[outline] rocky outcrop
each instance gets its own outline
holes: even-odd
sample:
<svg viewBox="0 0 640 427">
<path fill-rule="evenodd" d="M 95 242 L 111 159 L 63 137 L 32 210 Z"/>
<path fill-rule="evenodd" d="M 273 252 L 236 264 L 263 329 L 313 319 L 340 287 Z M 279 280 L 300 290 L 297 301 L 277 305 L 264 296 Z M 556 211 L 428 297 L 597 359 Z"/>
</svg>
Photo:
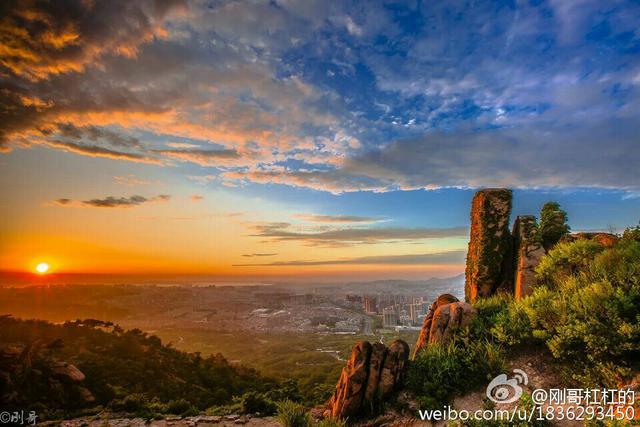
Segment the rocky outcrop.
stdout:
<svg viewBox="0 0 640 427">
<path fill-rule="evenodd" d="M 414 351 L 413 358 L 415 359 L 419 352 L 432 343 L 446 343 L 452 338 L 454 333 L 457 328 L 469 324 L 475 315 L 475 309 L 468 303 L 459 301 L 457 298 L 449 294 L 441 294 L 430 307 L 425 319 L 417 342 Z"/>
<path fill-rule="evenodd" d="M 404 376 L 407 366 L 409 354 L 409 347 L 407 343 L 401 340 L 395 340 L 389 346 L 382 368 L 378 385 L 378 397 L 383 401 L 389 398 L 390 396 L 404 380 Z"/>
<path fill-rule="evenodd" d="M 419 351 L 426 347 L 429 342 L 431 327 L 434 315 L 436 311 L 440 306 L 459 301 L 455 296 L 448 294 L 442 294 L 432 303 L 424 319 L 422 327 L 414 349 L 413 358 L 415 358 Z"/>
<path fill-rule="evenodd" d="M 328 402 L 324 417 L 330 417 L 344 419 L 361 415 L 377 410 L 383 401 L 389 397 L 399 386 L 403 381 L 410 349 L 405 341 L 397 340 L 387 347 L 379 343 L 373 345 L 365 341 L 358 342 L 354 347 L 350 358 L 343 369 L 334 393 Z"/>
<path fill-rule="evenodd" d="M 525 215 L 527 216 L 518 216 L 515 221 L 513 231 L 515 254 L 515 261 L 514 296 L 517 300 L 530 295 L 535 285 L 535 269 L 546 252 L 539 238 L 539 231 L 535 216 Z"/>
<path fill-rule="evenodd" d="M 507 189 L 487 189 L 476 192 L 472 202 L 470 238 L 467 257 L 465 292 L 467 301 L 473 301 L 477 298 L 491 296 L 502 288 L 509 290 L 512 285 L 512 252 L 513 246 L 511 234 L 509 228 L 509 219 L 511 211 L 512 191 Z"/>
<path fill-rule="evenodd" d="M 89 389 L 85 388 L 82 383 L 85 379 L 85 374 L 72 364 L 57 360 L 49 354 L 50 345 L 45 345 L 41 342 L 37 341 L 24 345 L 0 348 L 0 403 L 18 406 L 32 402 L 34 395 L 30 394 L 37 390 L 38 396 L 46 395 L 59 402 L 66 402 L 75 405 L 79 403 L 86 404 L 95 402 L 95 398 Z M 24 382 L 31 384 L 28 388 L 23 387 Z"/>
<path fill-rule="evenodd" d="M 51 367 L 51 371 L 53 375 L 60 379 L 64 381 L 71 382 L 80 382 L 85 379 L 85 375 L 77 368 L 74 365 L 63 362 L 55 362 Z"/>
<path fill-rule="evenodd" d="M 468 325 L 475 316 L 476 312 L 474 308 L 469 304 L 465 302 L 458 301 L 438 307 L 434 314 L 430 332 L 429 343 L 446 343 L 451 340 L 456 329 Z"/>
<path fill-rule="evenodd" d="M 588 240 L 593 241 L 598 243 L 605 248 L 609 248 L 615 245 L 620 237 L 610 233 L 596 233 L 582 232 L 580 233 L 574 233 L 564 236 L 561 240 L 561 242 L 572 242 L 578 240 Z"/>
</svg>

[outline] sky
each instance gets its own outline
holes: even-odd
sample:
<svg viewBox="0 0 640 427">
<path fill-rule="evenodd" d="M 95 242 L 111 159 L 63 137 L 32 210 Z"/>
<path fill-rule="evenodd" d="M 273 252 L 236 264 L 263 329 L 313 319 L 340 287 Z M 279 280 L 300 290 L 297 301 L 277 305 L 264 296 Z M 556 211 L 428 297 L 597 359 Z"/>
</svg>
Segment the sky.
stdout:
<svg viewBox="0 0 640 427">
<path fill-rule="evenodd" d="M 93 274 L 198 275 L 223 279 L 269 280 L 282 277 L 352 279 L 447 277 L 464 272 L 471 197 L 479 187 L 514 188 L 513 214 L 536 214 L 547 200 L 560 201 L 574 230 L 621 230 L 640 221 L 640 3 L 632 1 L 550 0 L 514 1 L 375 2 L 292 0 L 254 1 L 102 0 L 8 1 L 0 5 L 0 270 L 6 272 L 32 271 L 39 262 L 48 262 L 53 272 Z"/>
</svg>

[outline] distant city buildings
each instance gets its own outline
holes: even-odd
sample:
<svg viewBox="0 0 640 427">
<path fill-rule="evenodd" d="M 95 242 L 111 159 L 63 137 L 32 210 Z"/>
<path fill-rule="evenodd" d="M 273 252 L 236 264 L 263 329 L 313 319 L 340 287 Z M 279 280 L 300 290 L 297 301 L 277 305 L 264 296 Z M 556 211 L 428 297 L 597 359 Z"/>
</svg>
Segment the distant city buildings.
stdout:
<svg viewBox="0 0 640 427">
<path fill-rule="evenodd" d="M 422 323 L 429 306 L 429 303 L 423 298 L 405 294 L 383 293 L 378 295 L 366 295 L 362 296 L 362 308 L 366 315 L 374 316 L 382 314 L 382 324 L 383 328 L 396 328 L 400 327 L 409 328 L 419 327 Z M 349 301 L 356 301 L 352 297 Z"/>
<path fill-rule="evenodd" d="M 388 307 L 383 309 L 383 328 L 393 328 L 399 325 L 399 315 L 396 307 Z"/>
<path fill-rule="evenodd" d="M 366 314 L 379 314 L 378 307 L 377 297 L 366 296 L 364 297 L 363 298 L 363 308 Z"/>
</svg>

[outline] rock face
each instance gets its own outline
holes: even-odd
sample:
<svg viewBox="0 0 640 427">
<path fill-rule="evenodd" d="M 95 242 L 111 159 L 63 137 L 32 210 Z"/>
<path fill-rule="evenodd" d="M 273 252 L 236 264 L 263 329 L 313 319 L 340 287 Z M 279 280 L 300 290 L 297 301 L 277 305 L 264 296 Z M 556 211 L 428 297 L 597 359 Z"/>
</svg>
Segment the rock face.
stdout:
<svg viewBox="0 0 640 427">
<path fill-rule="evenodd" d="M 70 382 L 79 382 L 85 380 L 85 375 L 77 368 L 74 365 L 63 362 L 55 362 L 51 367 L 52 374 L 57 377 L 63 380 Z"/>
<path fill-rule="evenodd" d="M 424 319 L 420 334 L 417 341 L 414 349 L 413 358 L 414 359 L 420 350 L 421 350 L 427 346 L 429 342 L 431 327 L 434 315 L 436 311 L 440 306 L 459 301 L 455 296 L 448 294 L 442 294 L 431 305 Z"/>
<path fill-rule="evenodd" d="M 368 411 L 374 411 L 378 409 L 383 400 L 389 397 L 398 387 L 404 379 L 410 349 L 405 341 L 395 340 L 387 347 L 379 343 L 373 345 L 365 341 L 358 342 L 353 348 L 351 356 L 342 372 L 334 393 L 328 402 L 324 416 L 343 419 L 364 414 Z"/>
<path fill-rule="evenodd" d="M 447 343 L 453 336 L 453 332 L 458 328 L 462 326 L 468 325 L 475 316 L 476 312 L 474 308 L 469 304 L 465 302 L 458 301 L 438 307 L 434 314 L 430 332 L 429 343 Z"/>
<path fill-rule="evenodd" d="M 25 388 L 20 385 L 24 378 L 41 393 L 52 396 L 61 402 L 86 403 L 93 403 L 95 398 L 89 389 L 82 386 L 85 376 L 78 368 L 71 364 L 51 358 L 48 354 L 43 354 L 51 346 L 46 346 L 41 342 L 37 341 L 26 345 L 20 345 L 13 347 L 0 347 L 0 403 L 18 406 L 28 404 L 33 398 L 25 392 Z"/>
<path fill-rule="evenodd" d="M 594 241 L 606 248 L 610 248 L 616 244 L 619 238 L 616 235 L 608 233 L 593 233 L 584 232 L 580 233 L 574 233 L 564 236 L 561 240 L 561 242 L 572 242 L 578 240 L 589 240 Z"/>
<path fill-rule="evenodd" d="M 512 285 L 512 258 L 513 246 L 512 239 L 509 229 L 509 219 L 511 211 L 512 191 L 507 189 L 486 189 L 477 192 L 472 200 L 470 239 L 467 257 L 465 293 L 467 301 L 473 301 L 477 298 L 490 296 L 494 294 L 501 288 L 509 290 Z"/>
<path fill-rule="evenodd" d="M 515 221 L 513 230 L 515 254 L 515 265 L 514 298 L 519 299 L 531 294 L 535 283 L 535 269 L 546 252 L 538 237 L 539 231 L 535 216 L 526 215 L 528 216 L 518 216 Z"/>
<path fill-rule="evenodd" d="M 432 343 L 446 343 L 452 338 L 455 330 L 460 327 L 469 324 L 475 315 L 475 309 L 468 303 L 459 301 L 457 298 L 449 294 L 441 294 L 430 307 L 425 319 L 414 351 L 413 358 L 415 359 L 419 352 Z"/>
</svg>

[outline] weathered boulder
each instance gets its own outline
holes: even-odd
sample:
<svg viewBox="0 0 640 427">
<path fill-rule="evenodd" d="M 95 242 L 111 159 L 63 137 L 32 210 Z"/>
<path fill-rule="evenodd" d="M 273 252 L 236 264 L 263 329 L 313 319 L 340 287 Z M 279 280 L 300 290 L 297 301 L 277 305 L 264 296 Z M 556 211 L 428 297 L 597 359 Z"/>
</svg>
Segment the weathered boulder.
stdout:
<svg viewBox="0 0 640 427">
<path fill-rule="evenodd" d="M 84 403 L 91 403 L 95 402 L 95 398 L 91 392 L 91 391 L 84 387 L 79 386 L 75 388 L 77 392 Z"/>
<path fill-rule="evenodd" d="M 458 328 L 469 324 L 476 314 L 475 309 L 468 303 L 459 301 L 457 298 L 449 294 L 441 294 L 430 307 L 429 311 L 426 316 L 414 351 L 413 358 L 415 359 L 419 352 L 432 343 L 447 343 L 453 336 L 454 331 Z"/>
<path fill-rule="evenodd" d="M 409 347 L 404 341 L 396 340 L 388 348 L 379 342 L 373 345 L 365 341 L 358 342 L 354 347 L 350 358 L 343 369 L 334 393 L 327 403 L 327 407 L 323 416 L 343 419 L 362 415 L 368 411 L 376 410 L 380 405 L 403 381 L 409 353 Z"/>
<path fill-rule="evenodd" d="M 399 340 L 394 340 L 389 346 L 388 351 L 382 369 L 378 386 L 378 396 L 382 401 L 386 400 L 403 381 L 407 366 L 409 353 L 409 346 L 405 341 Z"/>
<path fill-rule="evenodd" d="M 335 391 L 328 404 L 330 411 L 330 415 L 335 418 L 344 418 L 356 413 L 361 409 L 368 376 L 369 361 L 372 349 L 372 345 L 366 341 L 361 341 L 354 346 L 351 356 L 346 366 L 342 371 Z"/>
<path fill-rule="evenodd" d="M 474 308 L 469 304 L 465 302 L 458 301 L 438 307 L 434 314 L 429 339 L 429 344 L 436 343 L 446 343 L 452 338 L 455 330 L 460 327 L 468 325 L 475 316 L 476 312 Z"/>
<path fill-rule="evenodd" d="M 589 240 L 594 241 L 598 243 L 605 248 L 609 248 L 615 245 L 619 239 L 619 237 L 613 234 L 609 233 L 585 232 L 575 233 L 569 234 L 565 236 L 561 240 L 561 242 L 572 242 L 578 240 Z"/>
<path fill-rule="evenodd" d="M 518 216 L 515 221 L 513 232 L 516 262 L 515 263 L 514 296 L 517 300 L 531 294 L 535 283 L 535 269 L 546 252 L 539 238 L 539 231 L 535 216 L 525 215 L 527 216 Z"/>
<path fill-rule="evenodd" d="M 78 368 L 71 364 L 64 362 L 55 362 L 51 367 L 52 374 L 57 377 L 70 382 L 79 382 L 85 380 L 85 375 Z"/>
<path fill-rule="evenodd" d="M 477 298 L 490 296 L 496 293 L 500 288 L 510 291 L 513 283 L 513 262 L 512 253 L 513 249 L 512 238 L 509 229 L 509 219 L 511 211 L 512 191 L 508 189 L 484 189 L 475 194 L 472 203 L 470 237 L 467 257 L 465 291 L 467 301 L 473 301 Z"/>
<path fill-rule="evenodd" d="M 414 360 L 419 351 L 428 345 L 433 317 L 435 312 L 440 306 L 459 301 L 456 297 L 450 294 L 442 294 L 431 305 L 424 319 L 422 327 L 414 350 L 413 358 Z"/>
<path fill-rule="evenodd" d="M 377 397 L 378 386 L 380 379 L 382 369 L 388 350 L 384 344 L 380 343 L 374 343 L 372 347 L 371 358 L 370 356 L 368 371 L 368 377 L 364 397 L 364 401 L 374 401 Z"/>
</svg>

